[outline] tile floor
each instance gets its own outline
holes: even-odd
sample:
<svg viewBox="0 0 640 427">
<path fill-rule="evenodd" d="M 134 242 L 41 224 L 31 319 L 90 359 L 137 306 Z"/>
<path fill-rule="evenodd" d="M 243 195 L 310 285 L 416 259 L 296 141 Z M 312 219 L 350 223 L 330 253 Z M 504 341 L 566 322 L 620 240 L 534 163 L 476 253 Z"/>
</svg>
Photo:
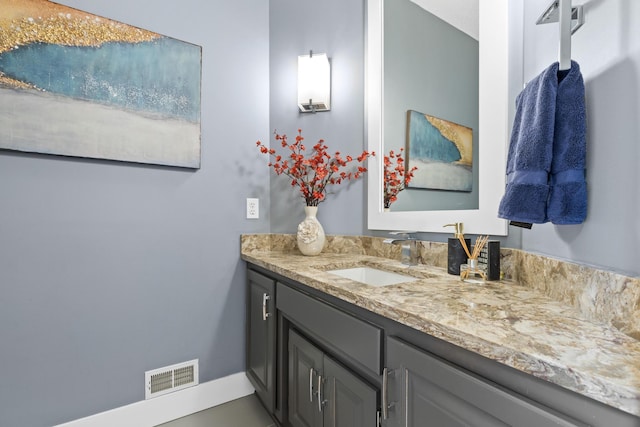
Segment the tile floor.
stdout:
<svg viewBox="0 0 640 427">
<path fill-rule="evenodd" d="M 275 423 L 263 407 L 255 395 L 253 394 L 182 418 L 161 425 L 156 427 L 276 427 Z"/>
</svg>

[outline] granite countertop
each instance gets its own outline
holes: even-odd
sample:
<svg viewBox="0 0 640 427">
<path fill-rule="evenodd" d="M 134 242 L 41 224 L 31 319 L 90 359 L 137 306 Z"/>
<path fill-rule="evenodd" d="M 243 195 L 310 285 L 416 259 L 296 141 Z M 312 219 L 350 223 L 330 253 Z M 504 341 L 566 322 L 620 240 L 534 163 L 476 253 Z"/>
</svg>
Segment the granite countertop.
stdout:
<svg viewBox="0 0 640 427">
<path fill-rule="evenodd" d="M 607 324 L 588 320 L 575 308 L 551 299 L 539 291 L 508 281 L 477 283 L 461 282 L 457 276 L 448 275 L 445 269 L 423 265 L 409 267 L 393 259 L 362 254 L 324 253 L 315 257 L 308 257 L 288 251 L 249 249 L 243 247 L 241 259 L 371 311 L 509 366 L 640 417 L 640 342 Z M 416 281 L 381 287 L 373 287 L 328 273 L 326 270 L 366 265 L 421 278 Z"/>
</svg>

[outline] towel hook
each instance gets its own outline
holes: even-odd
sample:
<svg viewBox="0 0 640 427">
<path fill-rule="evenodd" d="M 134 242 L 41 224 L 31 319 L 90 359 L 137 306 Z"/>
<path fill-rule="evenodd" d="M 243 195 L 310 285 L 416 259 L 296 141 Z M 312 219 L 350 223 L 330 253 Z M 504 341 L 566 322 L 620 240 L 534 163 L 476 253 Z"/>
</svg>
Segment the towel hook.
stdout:
<svg viewBox="0 0 640 427">
<path fill-rule="evenodd" d="M 536 22 L 537 25 L 559 22 L 559 0 L 554 0 L 541 15 Z M 579 5 L 571 8 L 571 21 L 572 25 L 571 30 L 571 34 L 574 34 L 584 23 L 584 9 L 583 5 Z"/>
<path fill-rule="evenodd" d="M 559 22 L 560 20 L 559 29 L 559 50 L 558 54 L 559 58 L 559 70 L 567 70 L 571 68 L 571 0 L 559 0 L 560 5 L 559 12 Z"/>
<path fill-rule="evenodd" d="M 583 6 L 571 7 L 571 0 L 554 0 L 551 4 L 536 21 L 536 25 L 559 22 L 559 70 L 566 70 L 571 68 L 571 35 L 577 31 L 584 23 L 584 19 Z"/>
</svg>

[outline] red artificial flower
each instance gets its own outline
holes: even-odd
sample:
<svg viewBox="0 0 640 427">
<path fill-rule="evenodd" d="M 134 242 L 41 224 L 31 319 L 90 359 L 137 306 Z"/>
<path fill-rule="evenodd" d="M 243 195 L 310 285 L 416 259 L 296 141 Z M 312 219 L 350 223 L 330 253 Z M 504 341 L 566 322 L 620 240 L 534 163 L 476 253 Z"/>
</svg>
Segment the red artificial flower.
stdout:
<svg viewBox="0 0 640 427">
<path fill-rule="evenodd" d="M 383 179 L 384 189 L 384 207 L 389 208 L 393 202 L 397 200 L 398 193 L 404 190 L 414 176 L 414 173 L 417 167 L 413 167 L 408 172 L 405 168 L 404 160 L 402 156 L 403 148 L 401 148 L 397 154 L 392 150 L 390 151 L 388 156 L 384 156 L 384 175 Z M 394 165 L 391 159 L 395 159 L 395 167 Z"/>
<path fill-rule="evenodd" d="M 272 155 L 275 161 L 268 164 L 278 175 L 284 174 L 292 179 L 291 185 L 300 187 L 300 192 L 305 201 L 307 206 L 316 206 L 325 199 L 328 185 L 338 185 L 343 181 L 358 178 L 368 170 L 362 166 L 358 166 L 355 173 L 341 170 L 354 160 L 351 156 L 341 157 L 340 152 L 335 152 L 334 156 L 327 154 L 328 147 L 321 138 L 313 147 L 312 152 L 307 155 L 303 141 L 302 132 L 300 128 L 293 144 L 289 144 L 286 135 L 275 134 L 275 140 L 280 142 L 281 147 L 289 149 L 290 153 L 284 161 L 282 155 L 276 154 L 275 149 L 269 149 L 259 141 L 256 143 L 262 153 Z M 362 163 L 370 156 L 375 156 L 375 152 L 364 151 L 357 158 L 357 162 Z"/>
</svg>

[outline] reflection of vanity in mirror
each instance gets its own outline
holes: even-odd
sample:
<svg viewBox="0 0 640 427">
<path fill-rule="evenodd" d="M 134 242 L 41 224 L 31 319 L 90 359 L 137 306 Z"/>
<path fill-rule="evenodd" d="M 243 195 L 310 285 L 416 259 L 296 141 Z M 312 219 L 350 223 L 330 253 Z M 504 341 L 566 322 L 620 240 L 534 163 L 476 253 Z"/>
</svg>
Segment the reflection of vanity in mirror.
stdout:
<svg viewBox="0 0 640 427">
<path fill-rule="evenodd" d="M 439 11 L 428 11 L 431 0 L 367 0 L 367 75 L 368 149 L 376 152 L 375 165 L 370 164 L 368 182 L 368 228 L 383 230 L 412 230 L 426 232 L 448 232 L 442 225 L 454 222 L 463 222 L 467 233 L 506 235 L 507 222 L 497 217 L 497 208 L 504 189 L 506 151 L 508 140 L 508 44 L 507 1 L 478 2 L 479 26 L 479 43 L 473 28 L 461 30 L 446 22 Z M 422 119 L 429 115 L 471 130 L 472 134 L 472 151 L 467 162 L 470 184 L 463 192 L 458 189 L 434 189 L 416 182 L 400 193 L 390 210 L 383 209 L 382 171 L 384 154 L 404 148 L 411 164 L 426 167 L 411 158 L 414 139 L 408 145 L 409 121 L 410 114 Z M 432 117 L 427 117 L 428 123 L 434 123 Z"/>
</svg>

